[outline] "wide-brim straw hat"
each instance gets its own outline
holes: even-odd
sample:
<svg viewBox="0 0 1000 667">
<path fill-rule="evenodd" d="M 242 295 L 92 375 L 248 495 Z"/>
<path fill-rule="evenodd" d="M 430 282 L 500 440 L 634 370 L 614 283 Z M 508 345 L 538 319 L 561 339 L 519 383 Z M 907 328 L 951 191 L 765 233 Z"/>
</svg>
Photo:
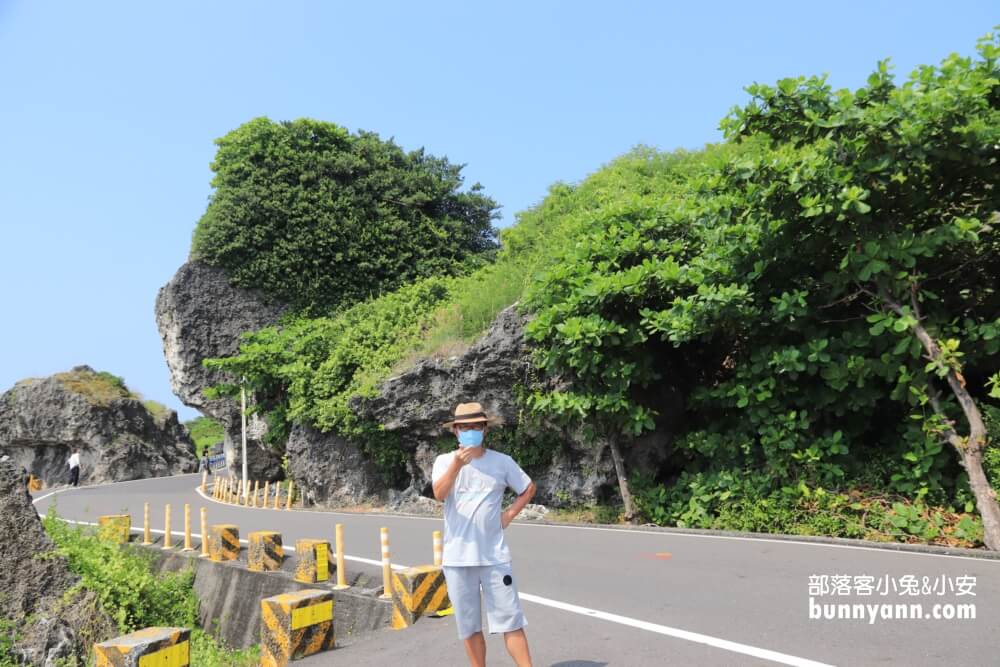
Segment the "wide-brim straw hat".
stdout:
<svg viewBox="0 0 1000 667">
<path fill-rule="evenodd" d="M 469 403 L 461 403 L 455 408 L 454 412 L 453 419 L 442 424 L 442 427 L 449 428 L 457 424 L 479 423 L 488 424 L 494 424 L 498 422 L 498 419 L 487 414 L 483 409 L 480 403 L 475 402 Z"/>
</svg>

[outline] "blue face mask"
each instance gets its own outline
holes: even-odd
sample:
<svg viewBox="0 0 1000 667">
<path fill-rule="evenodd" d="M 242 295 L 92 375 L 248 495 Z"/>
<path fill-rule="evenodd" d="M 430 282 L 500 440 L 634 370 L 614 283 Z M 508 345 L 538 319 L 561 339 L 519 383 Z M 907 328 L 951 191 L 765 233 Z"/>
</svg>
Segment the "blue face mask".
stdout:
<svg viewBox="0 0 1000 667">
<path fill-rule="evenodd" d="M 484 432 L 483 430 L 467 430 L 458 432 L 458 441 L 461 447 L 474 447 L 481 446 L 483 440 Z"/>
</svg>

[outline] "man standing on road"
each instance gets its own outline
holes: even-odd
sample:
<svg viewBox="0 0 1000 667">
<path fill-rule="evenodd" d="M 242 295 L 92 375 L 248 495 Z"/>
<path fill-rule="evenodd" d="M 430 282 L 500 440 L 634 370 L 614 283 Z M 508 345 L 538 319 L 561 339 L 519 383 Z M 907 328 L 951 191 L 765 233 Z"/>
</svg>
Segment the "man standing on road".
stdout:
<svg viewBox="0 0 1000 667">
<path fill-rule="evenodd" d="M 80 458 L 78 449 L 74 448 L 67 462 L 70 470 L 70 484 L 75 487 L 78 486 L 80 470 Z"/>
<path fill-rule="evenodd" d="M 453 420 L 442 424 L 457 437 L 459 449 L 436 457 L 432 474 L 433 491 L 436 499 L 444 501 L 445 528 L 443 550 L 443 569 L 460 637 L 472 667 L 485 667 L 486 646 L 482 628 L 480 588 L 485 596 L 490 633 L 503 633 L 506 648 L 518 667 L 531 667 L 531 660 L 524 628 L 527 624 L 520 603 L 511 565 L 511 556 L 504 537 L 504 530 L 535 494 L 535 484 L 510 456 L 484 448 L 483 441 L 491 420 L 478 403 L 463 403 L 455 408 Z M 502 495 L 509 486 L 518 496 L 507 510 L 501 511 Z"/>
</svg>

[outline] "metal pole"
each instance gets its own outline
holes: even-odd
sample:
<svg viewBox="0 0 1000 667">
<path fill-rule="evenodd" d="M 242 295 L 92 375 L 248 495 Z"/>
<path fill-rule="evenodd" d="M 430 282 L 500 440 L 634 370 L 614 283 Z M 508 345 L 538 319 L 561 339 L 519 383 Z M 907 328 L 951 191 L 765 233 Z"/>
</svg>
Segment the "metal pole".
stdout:
<svg viewBox="0 0 1000 667">
<path fill-rule="evenodd" d="M 241 384 L 241 405 L 242 459 L 242 479 L 248 479 L 247 452 L 246 425 L 246 403 L 245 376 L 243 376 Z"/>
</svg>

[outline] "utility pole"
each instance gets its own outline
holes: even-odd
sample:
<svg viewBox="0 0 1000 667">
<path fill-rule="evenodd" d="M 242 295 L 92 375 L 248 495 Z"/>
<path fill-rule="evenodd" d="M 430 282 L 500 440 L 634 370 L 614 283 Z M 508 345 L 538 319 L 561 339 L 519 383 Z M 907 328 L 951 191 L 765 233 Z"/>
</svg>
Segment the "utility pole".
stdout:
<svg viewBox="0 0 1000 667">
<path fill-rule="evenodd" d="M 246 424 L 246 404 L 245 375 L 241 380 L 241 424 L 242 446 L 242 478 L 244 481 L 244 500 L 247 496 L 248 486 L 246 482 L 248 479 L 247 451 Z"/>
</svg>

